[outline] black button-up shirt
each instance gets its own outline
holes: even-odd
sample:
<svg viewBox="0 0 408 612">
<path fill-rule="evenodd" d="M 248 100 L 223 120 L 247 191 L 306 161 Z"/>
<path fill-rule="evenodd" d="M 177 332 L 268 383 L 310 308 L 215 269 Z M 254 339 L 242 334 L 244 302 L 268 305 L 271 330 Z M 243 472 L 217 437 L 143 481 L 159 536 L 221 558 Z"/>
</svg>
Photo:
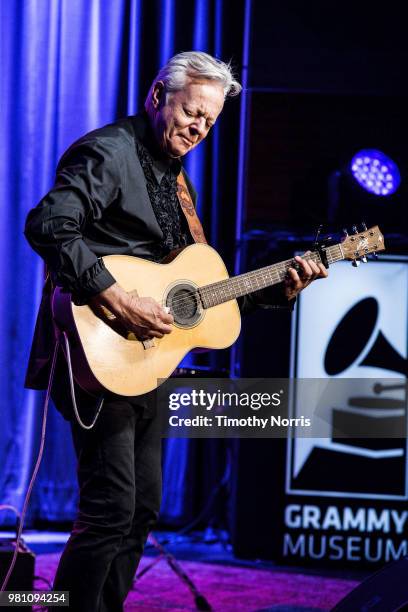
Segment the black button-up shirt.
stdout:
<svg viewBox="0 0 408 612">
<path fill-rule="evenodd" d="M 120 121 L 89 133 L 73 144 L 59 161 L 54 187 L 29 214 L 26 223 L 25 234 L 31 246 L 46 261 L 54 283 L 73 293 L 76 304 L 84 304 L 94 295 L 109 287 L 115 280 L 103 264 L 102 256 L 113 254 L 132 255 L 159 261 L 172 250 L 192 242 L 184 215 L 179 206 L 177 195 L 177 176 L 181 170 L 180 160 L 164 159 L 156 148 L 147 117 L 144 113 Z M 186 176 L 190 192 L 195 201 L 196 195 Z"/>
</svg>

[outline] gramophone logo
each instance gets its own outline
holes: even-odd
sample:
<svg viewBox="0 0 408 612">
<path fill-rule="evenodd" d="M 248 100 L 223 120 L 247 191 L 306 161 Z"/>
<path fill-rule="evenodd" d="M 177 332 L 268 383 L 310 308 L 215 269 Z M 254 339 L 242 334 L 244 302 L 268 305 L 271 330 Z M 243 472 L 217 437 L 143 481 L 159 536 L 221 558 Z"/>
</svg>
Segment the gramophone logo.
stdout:
<svg viewBox="0 0 408 612">
<path fill-rule="evenodd" d="M 341 395 L 327 394 L 317 411 L 327 420 L 326 436 L 317 438 L 302 438 L 296 434 L 288 443 L 286 492 L 290 494 L 393 499 L 408 498 L 406 421 L 407 415 L 407 386 L 408 264 L 399 260 L 379 261 L 353 271 L 347 264 L 340 264 L 331 270 L 329 298 L 326 283 L 315 283 L 301 298 L 297 314 L 296 335 L 293 340 L 293 355 L 292 372 L 297 379 L 316 379 L 339 378 L 350 379 L 347 393 Z M 316 406 L 311 406 L 303 394 L 297 394 L 292 405 L 293 416 L 316 414 Z M 356 438 L 356 433 L 363 430 L 375 432 L 371 437 Z M 391 431 L 402 431 L 401 437 L 387 434 Z M 342 436 L 336 435 L 336 431 L 342 431 Z"/>
</svg>

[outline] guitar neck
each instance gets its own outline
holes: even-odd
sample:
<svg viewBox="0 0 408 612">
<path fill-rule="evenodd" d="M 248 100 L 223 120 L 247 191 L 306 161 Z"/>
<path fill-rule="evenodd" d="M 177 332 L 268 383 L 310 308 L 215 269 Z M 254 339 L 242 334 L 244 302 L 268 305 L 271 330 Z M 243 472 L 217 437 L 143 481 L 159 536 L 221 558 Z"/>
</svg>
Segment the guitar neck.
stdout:
<svg viewBox="0 0 408 612">
<path fill-rule="evenodd" d="M 285 278 L 290 267 L 297 266 L 297 263 L 293 258 L 230 278 L 207 285 L 199 289 L 202 304 L 204 308 L 209 308 L 256 291 L 282 282 Z M 328 265 L 341 260 L 345 259 L 342 248 L 340 243 L 326 248 L 325 253 Z M 306 260 L 311 260 L 320 264 L 322 261 L 319 251 L 315 251 L 302 257 Z"/>
</svg>

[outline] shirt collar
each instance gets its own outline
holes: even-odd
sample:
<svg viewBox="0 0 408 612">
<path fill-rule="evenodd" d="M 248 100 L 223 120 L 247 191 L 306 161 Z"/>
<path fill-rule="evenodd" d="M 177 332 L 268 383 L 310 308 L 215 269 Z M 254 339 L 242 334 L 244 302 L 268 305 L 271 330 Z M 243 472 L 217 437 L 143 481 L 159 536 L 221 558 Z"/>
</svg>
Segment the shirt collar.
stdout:
<svg viewBox="0 0 408 612">
<path fill-rule="evenodd" d="M 144 111 L 134 117 L 135 134 L 140 143 L 147 149 L 152 159 L 152 170 L 159 185 L 163 177 L 170 167 L 176 176 L 181 172 L 182 166 L 180 159 L 175 159 L 163 156 L 163 155 L 158 146 L 146 112 Z"/>
</svg>

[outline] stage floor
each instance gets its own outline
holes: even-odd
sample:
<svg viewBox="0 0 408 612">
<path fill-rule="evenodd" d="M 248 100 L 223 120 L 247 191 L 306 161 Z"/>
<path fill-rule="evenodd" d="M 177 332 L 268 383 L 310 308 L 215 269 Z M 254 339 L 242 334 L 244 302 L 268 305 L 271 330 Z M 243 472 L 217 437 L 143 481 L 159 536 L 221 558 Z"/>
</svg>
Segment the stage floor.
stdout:
<svg viewBox="0 0 408 612">
<path fill-rule="evenodd" d="M 234 558 L 228 545 L 214 536 L 199 534 L 194 538 L 176 538 L 173 533 L 156 533 L 156 537 L 166 543 L 166 550 L 172 553 L 184 571 L 195 584 L 199 592 L 209 603 L 213 610 L 227 612 L 327 612 L 358 584 L 360 577 L 338 572 L 319 572 L 294 568 L 282 568 L 269 563 L 247 561 Z M 150 612 L 162 610 L 191 611 L 196 609 L 193 595 L 165 560 L 161 558 L 147 573 L 134 583 L 134 588 L 130 593 L 124 609 L 130 611 Z M 27 545 L 36 555 L 36 576 L 40 578 L 36 582 L 36 588 L 47 589 L 52 582 L 61 552 L 68 533 L 28 532 L 24 538 Z M 152 562 L 158 551 L 149 545 L 140 565 L 139 572 Z M 1 533 L 2 538 L 7 534 Z"/>
</svg>

